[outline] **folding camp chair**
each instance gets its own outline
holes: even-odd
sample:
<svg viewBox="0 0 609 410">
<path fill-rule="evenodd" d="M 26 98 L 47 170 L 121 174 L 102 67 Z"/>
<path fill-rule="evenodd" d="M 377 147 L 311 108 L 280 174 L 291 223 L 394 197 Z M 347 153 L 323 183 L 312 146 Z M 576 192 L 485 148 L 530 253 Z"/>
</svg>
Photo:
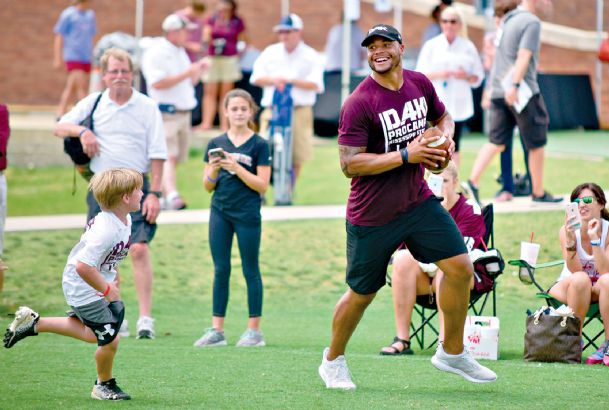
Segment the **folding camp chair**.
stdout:
<svg viewBox="0 0 609 410">
<path fill-rule="evenodd" d="M 509 260 L 510 265 L 519 267 L 519 278 L 521 282 L 528 285 L 533 284 L 540 291 L 536 293 L 537 297 L 545 300 L 546 305 L 556 308 L 564 304 L 553 297 L 548 293 L 549 287 L 547 290 L 540 285 L 535 275 L 537 269 L 542 269 L 557 266 L 563 266 L 564 260 L 558 260 L 532 265 L 524 260 Z M 583 325 L 582 336 L 584 340 L 584 344 L 582 352 L 591 346 L 595 349 L 599 348 L 596 342 L 604 333 L 604 329 L 602 326 L 602 320 L 599 309 L 598 303 L 591 303 L 589 308 Z M 591 336 L 586 333 L 586 327 L 597 320 L 601 325 L 601 330 L 593 329 L 590 325 L 588 333 L 592 332 Z"/>
<path fill-rule="evenodd" d="M 438 310 L 434 296 L 433 300 L 427 295 L 422 295 L 417 297 L 412 316 L 410 337 L 411 343 L 415 339 L 420 349 L 433 347 L 437 342 L 439 334 L 439 327 L 435 319 L 438 314 Z M 467 309 L 474 315 L 479 316 L 483 315 L 488 304 L 490 303 L 492 311 L 492 316 L 496 316 L 496 276 L 502 273 L 504 266 L 503 260 L 501 258 L 500 269 L 496 274 L 490 291 L 483 293 L 479 293 L 474 291 L 470 292 L 470 301 Z M 487 205 L 482 209 L 482 213 L 486 227 L 486 232 L 482 242 L 490 249 L 494 248 L 494 237 L 493 230 L 494 214 L 493 203 Z M 431 337 L 432 341 L 427 344 L 425 340 L 426 337 L 425 332 L 427 327 L 432 334 Z M 390 284 L 390 277 L 387 282 Z"/>
</svg>

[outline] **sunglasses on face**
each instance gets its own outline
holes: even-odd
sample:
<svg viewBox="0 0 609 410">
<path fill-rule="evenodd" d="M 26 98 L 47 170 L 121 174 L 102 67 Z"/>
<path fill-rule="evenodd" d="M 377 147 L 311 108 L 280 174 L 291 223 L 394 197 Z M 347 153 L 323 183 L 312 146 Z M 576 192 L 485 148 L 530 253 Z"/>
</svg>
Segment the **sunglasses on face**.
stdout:
<svg viewBox="0 0 609 410">
<path fill-rule="evenodd" d="M 581 202 L 582 202 L 585 204 L 591 204 L 593 201 L 593 197 L 591 196 L 584 196 L 586 197 L 576 198 L 572 201 L 578 204 Z"/>
<path fill-rule="evenodd" d="M 441 22 L 445 24 L 456 24 L 459 22 L 455 19 L 442 19 Z"/>
</svg>

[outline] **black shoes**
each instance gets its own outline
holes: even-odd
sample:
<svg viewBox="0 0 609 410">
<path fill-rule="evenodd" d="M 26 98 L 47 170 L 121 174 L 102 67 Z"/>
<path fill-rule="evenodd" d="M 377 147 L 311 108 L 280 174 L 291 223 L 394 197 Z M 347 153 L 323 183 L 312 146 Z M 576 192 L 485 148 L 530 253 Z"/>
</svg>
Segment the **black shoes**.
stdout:
<svg viewBox="0 0 609 410">
<path fill-rule="evenodd" d="M 16 344 L 19 341 L 29 336 L 37 336 L 38 334 L 35 329 L 35 327 L 40 317 L 39 314 L 28 307 L 22 306 L 15 312 L 15 318 L 6 331 L 3 340 L 4 348 L 10 348 Z"/>
<path fill-rule="evenodd" d="M 131 396 L 121 390 L 119 386 L 116 384 L 116 380 L 113 378 L 105 382 L 96 382 L 93 388 L 91 395 L 92 399 L 103 400 L 130 400 Z"/>
<path fill-rule="evenodd" d="M 533 202 L 542 203 L 557 203 L 563 201 L 563 197 L 555 197 L 546 191 L 545 190 L 543 196 L 538 196 L 532 195 L 532 200 Z"/>
</svg>

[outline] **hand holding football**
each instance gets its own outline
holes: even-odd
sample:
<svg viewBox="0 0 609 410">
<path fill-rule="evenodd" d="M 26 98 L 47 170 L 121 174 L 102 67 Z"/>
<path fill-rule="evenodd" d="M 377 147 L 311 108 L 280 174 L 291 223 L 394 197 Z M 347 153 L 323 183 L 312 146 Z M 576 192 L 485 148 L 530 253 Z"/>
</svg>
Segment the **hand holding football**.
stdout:
<svg viewBox="0 0 609 410">
<path fill-rule="evenodd" d="M 449 146 L 450 148 L 450 140 L 444 136 L 442 131 L 438 127 L 433 127 L 426 130 L 425 131 L 422 136 L 424 138 L 429 138 L 438 136 L 441 138 L 431 142 L 426 147 L 442 150 L 445 152 L 445 160 L 437 162 L 438 167 L 434 167 L 427 164 L 423 163 L 424 167 L 434 173 L 439 173 L 443 171 L 448 165 L 450 161 Z"/>
</svg>

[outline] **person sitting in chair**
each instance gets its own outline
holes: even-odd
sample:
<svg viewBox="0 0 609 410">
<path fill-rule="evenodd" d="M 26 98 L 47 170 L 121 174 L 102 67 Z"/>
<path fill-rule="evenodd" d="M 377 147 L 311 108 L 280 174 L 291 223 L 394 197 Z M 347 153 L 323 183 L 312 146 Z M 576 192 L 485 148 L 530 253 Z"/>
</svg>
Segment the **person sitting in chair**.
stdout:
<svg viewBox="0 0 609 410">
<path fill-rule="evenodd" d="M 598 350 L 587 358 L 586 364 L 604 364 L 609 367 L 609 318 L 609 303 L 605 302 L 609 299 L 609 252 L 607 238 L 609 227 L 609 211 L 606 207 L 607 202 L 602 188 L 594 183 L 584 183 L 577 186 L 571 193 L 570 200 L 578 204 L 580 218 L 574 217 L 565 217 L 565 223 L 560 229 L 559 235 L 562 253 L 565 263 L 560 276 L 557 281 L 548 292 L 551 296 L 570 307 L 583 325 L 591 302 L 599 302 L 600 315 L 604 324 L 605 341 Z M 578 227 L 579 223 L 581 218 L 581 227 Z"/>
<path fill-rule="evenodd" d="M 394 338 L 393 344 L 382 349 L 380 355 L 394 355 L 413 354 L 409 341 L 410 333 L 411 317 L 417 295 L 429 295 L 431 302 L 437 294 L 437 287 L 441 280 L 442 273 L 434 263 L 426 264 L 418 262 L 407 249 L 400 247 L 393 257 L 392 284 L 392 290 L 397 337 Z M 447 167 L 440 175 L 443 179 L 442 194 L 442 205 L 450 214 L 464 238 L 468 251 L 478 248 L 481 244 L 486 228 L 480 206 L 472 199 L 466 199 L 464 195 L 456 191 L 459 185 L 458 171 L 455 163 L 451 161 Z M 441 311 L 439 312 L 440 330 L 439 340 L 443 341 L 443 316 Z M 474 287 L 474 277 L 471 278 L 470 289 Z"/>
</svg>

